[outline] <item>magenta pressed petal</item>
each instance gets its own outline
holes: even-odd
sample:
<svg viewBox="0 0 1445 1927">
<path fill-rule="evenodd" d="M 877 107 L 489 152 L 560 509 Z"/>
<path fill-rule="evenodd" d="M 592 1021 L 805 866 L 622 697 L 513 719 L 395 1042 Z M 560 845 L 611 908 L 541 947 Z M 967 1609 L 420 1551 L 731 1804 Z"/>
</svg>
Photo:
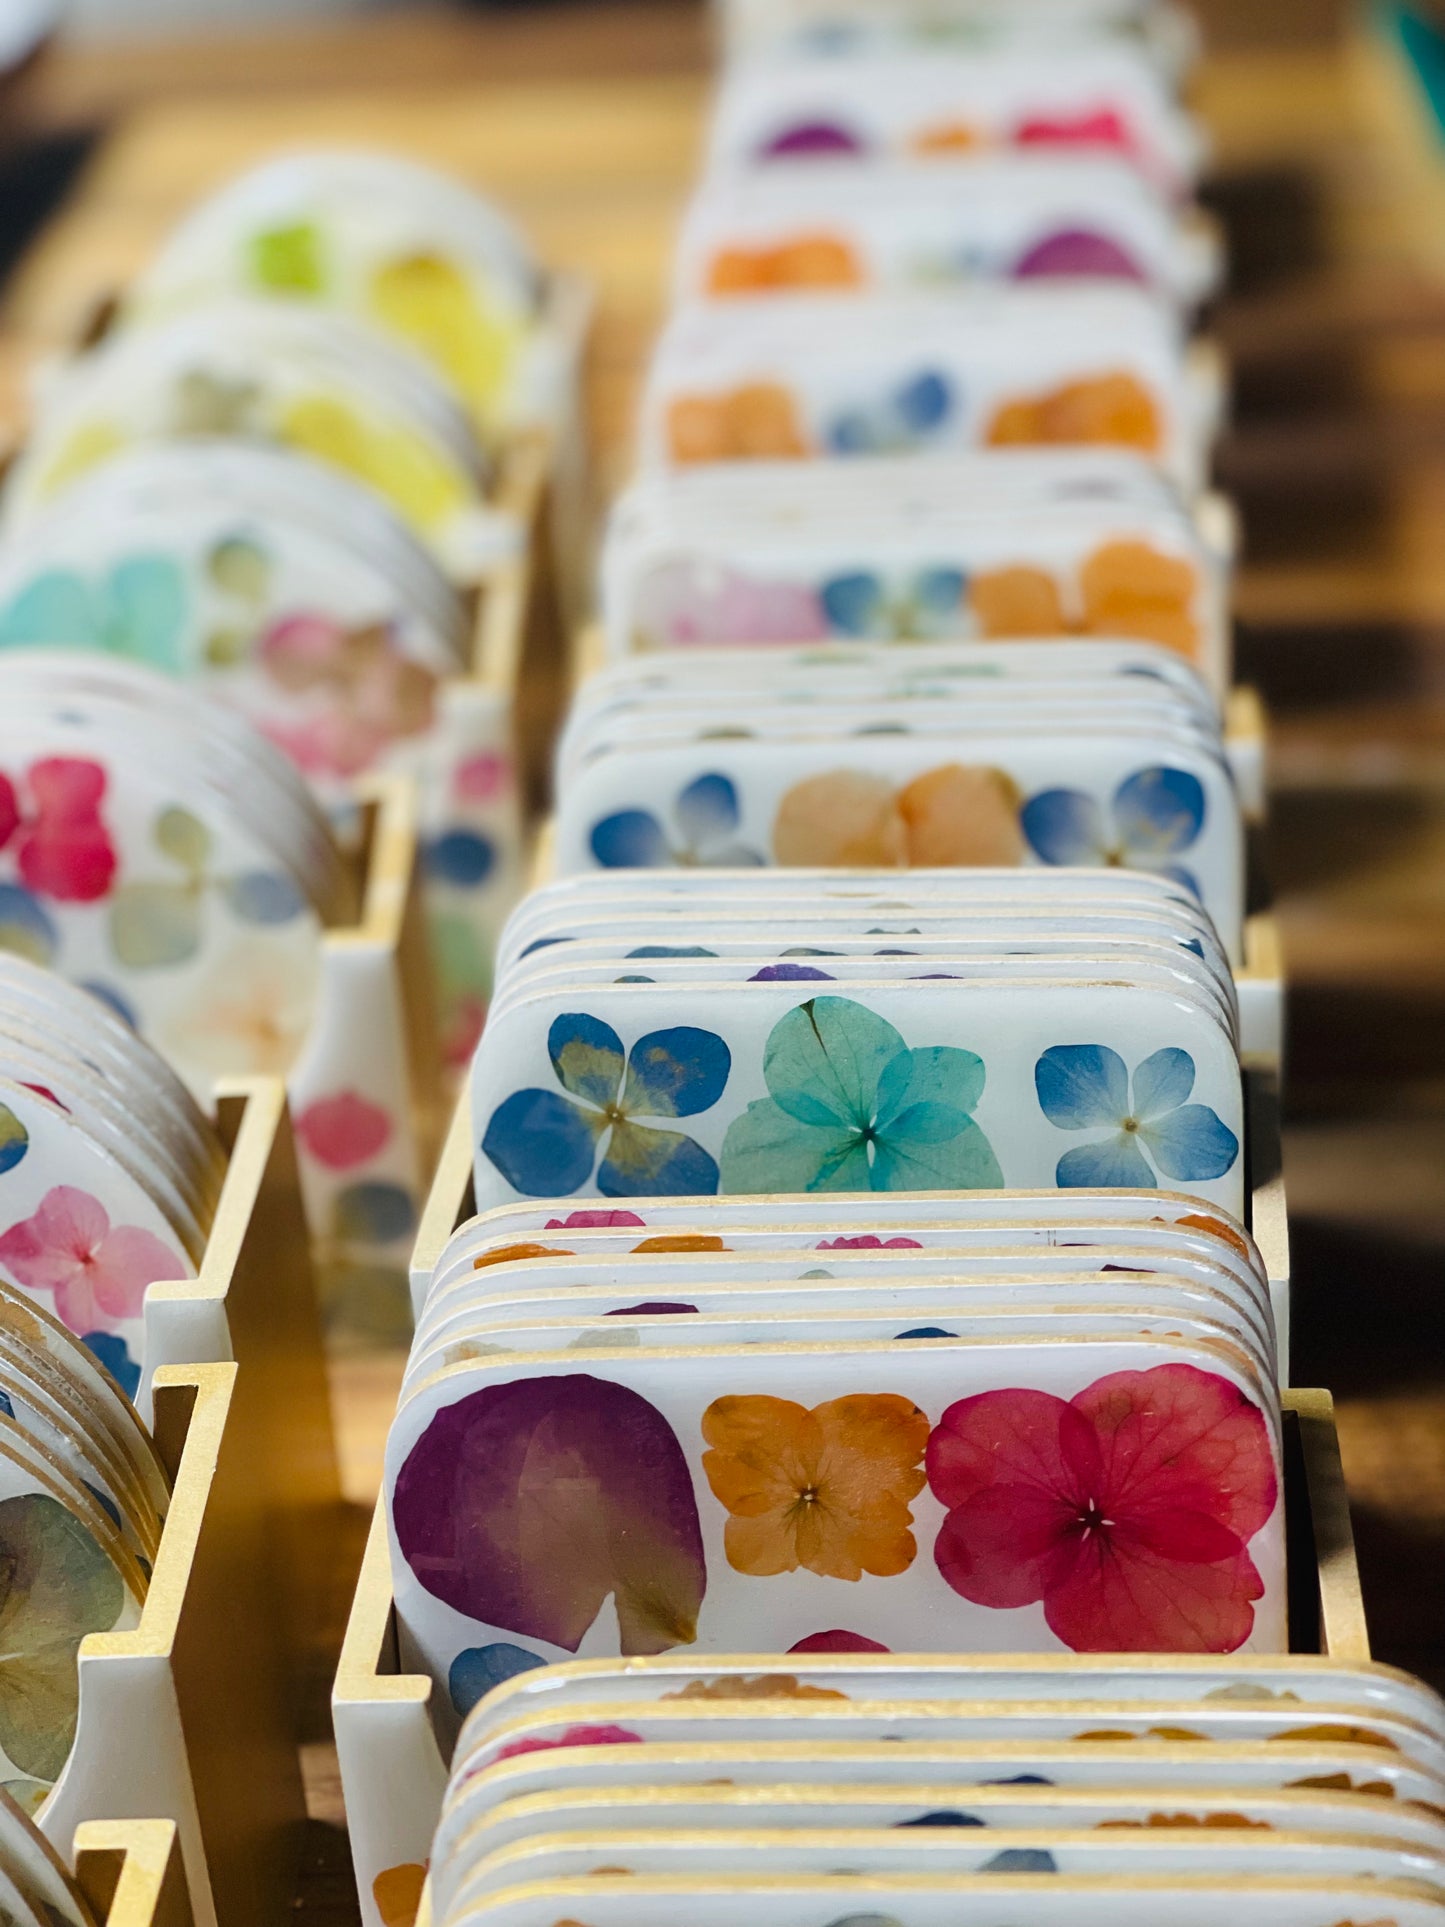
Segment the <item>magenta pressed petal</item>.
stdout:
<svg viewBox="0 0 1445 1927">
<path fill-rule="evenodd" d="M 1142 283 L 1148 278 L 1132 256 L 1111 238 L 1088 230 L 1077 229 L 1060 231 L 1035 244 L 1015 263 L 1015 278 L 1067 277 L 1124 279 Z"/>
</svg>

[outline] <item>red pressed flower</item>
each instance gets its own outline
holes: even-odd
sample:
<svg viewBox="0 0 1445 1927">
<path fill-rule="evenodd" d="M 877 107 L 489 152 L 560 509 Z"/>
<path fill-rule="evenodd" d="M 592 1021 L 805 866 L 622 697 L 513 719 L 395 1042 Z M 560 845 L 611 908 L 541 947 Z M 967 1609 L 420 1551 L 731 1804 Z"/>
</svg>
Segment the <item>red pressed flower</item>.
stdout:
<svg viewBox="0 0 1445 1927">
<path fill-rule="evenodd" d="M 787 1650 L 792 1654 L 827 1653 L 867 1653 L 888 1654 L 892 1649 L 867 1637 L 840 1629 L 817 1632 L 798 1641 Z"/>
<path fill-rule="evenodd" d="M 21 879 L 34 893 L 60 901 L 94 901 L 107 895 L 117 866 L 117 856 L 99 811 L 108 778 L 101 764 L 80 758 L 52 757 L 36 762 L 27 773 L 35 813 L 23 823 L 17 858 Z"/>
<path fill-rule="evenodd" d="M 1015 128 L 1014 141 L 1020 145 L 1102 146 L 1129 152 L 1133 151 L 1135 142 L 1130 128 L 1117 110 L 1105 108 L 1095 112 L 1076 115 L 1039 115 L 1025 119 Z"/>
<path fill-rule="evenodd" d="M 577 1725 L 567 1728 L 560 1738 L 520 1740 L 504 1746 L 498 1750 L 496 1757 L 498 1761 L 538 1751 L 577 1747 L 641 1742 L 641 1736 L 619 1726 L 610 1725 Z"/>
<path fill-rule="evenodd" d="M 926 1459 L 930 1488 L 949 1511 L 934 1549 L 945 1582 L 971 1602 L 994 1608 L 1015 1608 L 1043 1601 L 1047 1624 L 1074 1651 L 1233 1652 L 1248 1638 L 1264 1585 L 1246 1547 L 1274 1512 L 1278 1488 L 1271 1438 L 1262 1412 L 1228 1380 L 1188 1364 L 1105 1376 L 1069 1401 L 1035 1390 L 985 1392 L 950 1406 L 930 1439 Z"/>
</svg>

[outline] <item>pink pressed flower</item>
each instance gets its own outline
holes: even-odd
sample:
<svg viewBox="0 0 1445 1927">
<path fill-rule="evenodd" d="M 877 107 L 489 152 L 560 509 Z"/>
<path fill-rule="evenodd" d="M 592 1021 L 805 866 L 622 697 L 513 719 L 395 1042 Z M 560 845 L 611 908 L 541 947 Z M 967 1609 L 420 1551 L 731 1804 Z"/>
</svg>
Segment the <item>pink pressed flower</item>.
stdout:
<svg viewBox="0 0 1445 1927">
<path fill-rule="evenodd" d="M 561 1738 L 523 1740 L 511 1743 L 499 1749 L 496 1758 L 501 1760 L 539 1751 L 582 1746 L 640 1743 L 642 1736 L 615 1725 L 576 1725 L 566 1729 Z"/>
<path fill-rule="evenodd" d="M 296 1118 L 296 1134 L 313 1158 L 331 1170 L 349 1170 L 375 1157 L 391 1139 L 393 1125 L 388 1113 L 351 1089 L 309 1104 Z"/>
<path fill-rule="evenodd" d="M 826 639 L 830 626 L 816 592 L 803 585 L 752 580 L 734 573 L 682 562 L 660 568 L 648 578 L 638 597 L 637 628 L 665 644 L 676 646 L 733 643 L 804 643 Z"/>
<path fill-rule="evenodd" d="M 118 858 L 99 812 L 108 779 L 101 764 L 80 758 L 52 757 L 35 763 L 27 774 L 35 812 L 23 824 L 16 855 L 21 879 L 34 893 L 61 901 L 91 902 L 106 896 L 114 877 Z"/>
<path fill-rule="evenodd" d="M 0 1237 L 0 1261 L 25 1291 L 54 1293 L 56 1315 L 73 1331 L 110 1330 L 141 1313 L 146 1286 L 157 1280 L 187 1277 L 189 1268 L 155 1236 L 140 1227 L 112 1227 L 107 1213 L 98 1199 L 75 1187 L 59 1185 L 44 1195 L 33 1216 L 14 1225 Z"/>
<path fill-rule="evenodd" d="M 453 999 L 442 1029 L 441 1044 L 443 1062 L 448 1069 L 461 1070 L 470 1064 L 485 1025 L 487 1006 L 486 998 L 476 993 L 462 993 Z"/>
<path fill-rule="evenodd" d="M 897 1237 L 886 1240 L 875 1234 L 863 1234 L 856 1236 L 841 1236 L 835 1239 L 823 1241 L 816 1249 L 823 1250 L 874 1249 L 922 1249 L 922 1242 L 904 1237 Z"/>
<path fill-rule="evenodd" d="M 505 793 L 511 783 L 513 771 L 510 757 L 500 751 L 487 751 L 466 758 L 454 772 L 453 791 L 456 801 L 482 803 L 490 801 Z"/>
<path fill-rule="evenodd" d="M 288 725 L 273 720 L 263 725 L 265 735 L 307 775 L 350 777 L 367 771 L 387 745 L 387 732 L 349 716 L 328 712 L 314 717 L 302 724 Z"/>
<path fill-rule="evenodd" d="M 797 1642 L 787 1650 L 793 1654 L 824 1653 L 869 1653 L 888 1654 L 892 1649 L 861 1635 L 838 1629 L 813 1634 Z"/>
<path fill-rule="evenodd" d="M 950 1406 L 928 1442 L 926 1461 L 930 1488 L 949 1511 L 934 1548 L 938 1569 L 951 1588 L 976 1604 L 1005 1610 L 1043 1601 L 1048 1626 L 1073 1651 L 1233 1652 L 1248 1638 L 1263 1585 L 1246 1547 L 1276 1508 L 1277 1480 L 1270 1436 L 1262 1412 L 1228 1380 L 1193 1366 L 1179 1364 L 1107 1376 L 1068 1401 L 1040 1391 L 1020 1389 L 983 1393 Z"/>
<path fill-rule="evenodd" d="M 584 1209 L 570 1213 L 566 1218 L 549 1220 L 544 1228 L 548 1230 L 586 1228 L 646 1228 L 646 1221 L 631 1211 L 603 1209 L 591 1210 Z"/>
</svg>

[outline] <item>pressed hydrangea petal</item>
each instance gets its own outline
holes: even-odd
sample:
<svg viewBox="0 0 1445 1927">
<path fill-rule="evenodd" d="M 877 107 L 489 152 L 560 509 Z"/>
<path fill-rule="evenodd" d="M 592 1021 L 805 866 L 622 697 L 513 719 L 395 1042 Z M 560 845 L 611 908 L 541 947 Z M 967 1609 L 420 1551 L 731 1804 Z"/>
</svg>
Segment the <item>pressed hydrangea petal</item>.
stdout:
<svg viewBox="0 0 1445 1927">
<path fill-rule="evenodd" d="M 103 639 L 96 598 L 80 574 L 66 570 L 54 570 L 40 574 L 25 584 L 0 614 L 0 648 L 13 646 L 56 645 L 102 647 Z"/>
<path fill-rule="evenodd" d="M 895 785 L 884 775 L 843 769 L 824 772 L 801 780 L 786 792 L 780 802 L 771 834 L 775 861 L 782 867 L 906 867 L 910 861 L 906 826 L 899 811 Z"/>
<path fill-rule="evenodd" d="M 187 617 L 187 593 L 182 571 L 172 558 L 161 555 L 141 555 L 124 558 L 110 573 L 110 608 L 104 644 L 111 651 L 173 673 L 182 669 L 180 644 Z"/>
<path fill-rule="evenodd" d="M 888 1063 L 878 1081 L 876 1119 L 879 1131 L 891 1128 L 926 1140 L 931 1125 L 922 1113 L 940 1106 L 952 1111 L 971 1112 L 982 1098 L 986 1075 L 983 1060 L 974 1052 L 958 1047 L 931 1047 L 899 1051 Z M 948 1128 L 940 1128 L 939 1137 L 949 1135 Z"/>
<path fill-rule="evenodd" d="M 584 1013 L 570 1013 L 556 1017 L 548 1033 L 548 1053 L 559 1081 L 567 1091 L 589 1103 L 603 1109 L 613 1104 L 621 1087 L 626 1061 L 622 1041 L 609 1025 Z"/>
<path fill-rule="evenodd" d="M 866 151 L 867 143 L 863 136 L 839 122 L 817 121 L 796 124 L 772 137 L 758 149 L 758 157 L 765 160 L 775 158 L 825 154 L 859 154 Z"/>
<path fill-rule="evenodd" d="M 629 1388 L 577 1373 L 480 1388 L 437 1412 L 397 1473 L 391 1516 L 399 1551 L 428 1592 L 481 1624 L 575 1650 L 610 1598 L 614 1600 L 623 1654 L 654 1653 L 693 1640 L 707 1577 L 691 1473 L 676 1436 L 661 1413 Z"/>
<path fill-rule="evenodd" d="M 1074 1397 L 1070 1406 L 1092 1425 L 1103 1455 L 1101 1477 L 1112 1506 L 1141 1528 L 1171 1512 L 1213 1518 L 1246 1542 L 1271 1518 L 1279 1492 L 1271 1433 L 1263 1413 L 1241 1389 L 1223 1375 L 1181 1362 L 1141 1371 L 1110 1374 Z M 1218 1546 L 1203 1545 L 1195 1555 L 1207 1560 L 1217 1555 Z M 1171 1556 L 1182 1556 L 1182 1547 L 1171 1544 Z"/>
<path fill-rule="evenodd" d="M 1023 804 L 1019 821 L 1030 847 L 1044 863 L 1060 866 L 1097 866 L 1109 853 L 1101 812 L 1093 797 L 1079 791 L 1058 789 L 1039 793 Z"/>
<path fill-rule="evenodd" d="M 1233 1167 L 1239 1152 L 1239 1140 L 1210 1107 L 1186 1104 L 1165 1116 L 1141 1126 L 1139 1133 L 1165 1177 L 1180 1182 L 1195 1182 L 1221 1178 Z"/>
<path fill-rule="evenodd" d="M 671 852 L 661 826 L 655 817 L 645 810 L 627 810 L 608 817 L 594 825 L 590 838 L 590 846 L 597 863 L 603 867 L 668 867 L 672 860 Z"/>
<path fill-rule="evenodd" d="M 1105 1189 L 1155 1188 L 1155 1174 L 1139 1149 L 1136 1134 L 1121 1133 L 1093 1144 L 1075 1147 L 1060 1158 L 1056 1172 L 1058 1188 Z"/>
<path fill-rule="evenodd" d="M 880 1080 L 891 1060 L 905 1049 L 903 1039 L 890 1023 L 862 1004 L 840 997 L 820 996 L 785 1014 L 772 1029 L 764 1055 L 764 1077 L 774 1101 L 790 1116 L 811 1125 L 842 1124 L 859 1130 L 872 1123 L 876 1113 Z"/>
<path fill-rule="evenodd" d="M 822 605 L 833 629 L 849 637 L 876 638 L 883 634 L 885 609 L 882 587 L 877 577 L 871 573 L 862 572 L 831 579 L 823 585 L 821 592 Z"/>
<path fill-rule="evenodd" d="M 1190 848 L 1196 842 L 1205 821 L 1206 799 L 1202 784 L 1191 772 L 1158 766 L 1136 772 L 1121 784 L 1113 800 L 1114 815 L 1121 840 L 1131 858 L 1161 860 Z"/>
<path fill-rule="evenodd" d="M 1035 1084 L 1040 1105 L 1049 1121 L 1061 1128 L 1073 1130 L 1120 1124 L 1129 1113 L 1129 1078 L 1123 1059 L 1109 1047 L 1093 1044 L 1051 1046 L 1040 1055 L 1035 1068 Z"/>
<path fill-rule="evenodd" d="M 495 1642 L 484 1646 L 464 1650 L 454 1659 L 448 1673 L 448 1692 L 456 1712 L 463 1718 L 484 1695 L 507 1680 L 547 1664 L 541 1656 L 508 1642 Z"/>
<path fill-rule="evenodd" d="M 1016 263 L 1013 270 L 1014 276 L 1021 279 L 1048 277 L 1121 279 L 1143 282 L 1146 277 L 1132 256 L 1112 238 L 1086 229 L 1060 230 L 1032 245 Z"/>
<path fill-rule="evenodd" d="M 953 389 L 947 377 L 936 371 L 926 371 L 901 388 L 894 399 L 894 407 L 901 425 L 908 436 L 917 437 L 938 428 L 948 418 L 953 406 Z"/>
<path fill-rule="evenodd" d="M 954 634 L 960 628 L 966 578 L 959 570 L 947 568 L 921 570 L 911 586 L 912 631 L 922 637 L 930 639 Z"/>
<path fill-rule="evenodd" d="M 89 1281 L 96 1305 L 111 1319 L 126 1319 L 141 1315 L 147 1285 L 158 1280 L 179 1281 L 188 1275 L 189 1267 L 157 1237 L 142 1227 L 117 1225 L 96 1247 L 89 1269 Z"/>
<path fill-rule="evenodd" d="M 597 1138 L 607 1121 L 599 1112 L 585 1111 L 554 1091 L 530 1089 L 512 1094 L 493 1113 L 481 1143 L 482 1152 L 512 1187 L 523 1195 L 536 1197 L 565 1196 L 578 1190 L 591 1176 Z"/>
<path fill-rule="evenodd" d="M 741 843 L 713 844 L 696 859 L 701 867 L 732 869 L 765 867 L 765 860 L 761 853 Z"/>
<path fill-rule="evenodd" d="M 718 1190 L 719 1168 L 712 1156 L 687 1135 L 642 1126 L 628 1121 L 615 1127 L 598 1173 L 597 1186 L 600 1195 L 613 1197 L 714 1195 Z"/>
<path fill-rule="evenodd" d="M 648 1034 L 637 1041 L 629 1056 L 621 1106 L 625 1113 L 665 1117 L 693 1116 L 710 1108 L 722 1097 L 731 1070 L 731 1054 L 725 1042 L 717 1034 L 698 1028 L 685 1026 Z"/>
<path fill-rule="evenodd" d="M 59 941 L 56 925 L 34 895 L 17 884 L 0 884 L 0 950 L 21 956 L 42 966 L 47 966 L 54 960 Z"/>
<path fill-rule="evenodd" d="M 870 415 L 861 410 L 853 410 L 836 417 L 827 430 L 827 443 L 832 452 L 843 455 L 871 452 L 883 444 L 878 426 Z"/>
<path fill-rule="evenodd" d="M 1131 1115 L 1145 1121 L 1156 1119 L 1186 1103 L 1192 1091 L 1195 1079 L 1195 1065 L 1189 1053 L 1179 1048 L 1167 1048 L 1157 1051 L 1138 1065 L 1134 1073 Z"/>
<path fill-rule="evenodd" d="M 871 1187 L 874 1191 L 985 1190 L 1004 1189 L 1003 1173 L 987 1136 L 972 1117 L 944 1106 L 921 1106 L 909 1112 L 887 1134 L 876 1138 Z M 928 1134 L 907 1135 L 907 1119 L 918 1120 L 923 1112 L 932 1114 L 927 1118 Z M 946 1124 L 950 1113 L 953 1121 L 951 1129 Z"/>
<path fill-rule="evenodd" d="M 753 1102 L 728 1128 L 722 1149 L 720 1190 L 725 1194 L 803 1193 L 820 1190 L 869 1191 L 870 1175 L 865 1145 L 860 1134 L 835 1121 L 812 1125 L 791 1116 L 770 1099 Z"/>
<path fill-rule="evenodd" d="M 701 775 L 682 790 L 674 806 L 674 818 L 685 844 L 695 849 L 735 830 L 740 819 L 736 787 L 727 776 L 714 772 Z"/>
<path fill-rule="evenodd" d="M 1243 1644 L 1254 1626 L 1253 1602 L 1265 1591 L 1257 1570 L 1244 1547 L 1236 1540 L 1227 1556 L 1211 1562 L 1182 1562 L 1154 1550 L 1125 1527 L 1079 1542 L 1068 1573 L 1051 1589 L 1045 1602 L 1045 1620 L 1066 1646 L 1077 1652 L 1232 1652 Z"/>
</svg>

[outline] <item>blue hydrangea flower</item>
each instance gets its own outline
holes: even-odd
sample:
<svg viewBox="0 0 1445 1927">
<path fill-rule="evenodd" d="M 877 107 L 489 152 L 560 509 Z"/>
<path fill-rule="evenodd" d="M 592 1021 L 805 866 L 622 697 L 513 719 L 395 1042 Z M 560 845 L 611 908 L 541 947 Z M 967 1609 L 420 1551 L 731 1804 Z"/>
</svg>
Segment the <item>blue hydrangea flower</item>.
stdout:
<svg viewBox="0 0 1445 1927">
<path fill-rule="evenodd" d="M 1196 844 L 1206 820 L 1206 796 L 1198 778 L 1186 771 L 1159 766 L 1140 770 L 1125 780 L 1114 794 L 1107 820 L 1093 796 L 1066 788 L 1042 792 L 1025 803 L 1019 820 L 1028 843 L 1043 862 L 1056 866 L 1122 867 L 1163 873 L 1199 894 L 1194 875 L 1173 860 Z"/>
<path fill-rule="evenodd" d="M 1239 1140 L 1210 1107 L 1189 1103 L 1197 1072 L 1191 1054 L 1179 1048 L 1159 1049 L 1136 1067 L 1131 1080 L 1122 1057 L 1104 1045 L 1052 1046 L 1036 1062 L 1035 1081 L 1039 1103 L 1050 1122 L 1065 1131 L 1101 1130 L 1106 1134 L 1066 1152 L 1058 1163 L 1056 1181 L 1061 1188 L 1154 1188 L 1159 1177 L 1184 1184 L 1223 1177 L 1239 1156 Z"/>
<path fill-rule="evenodd" d="M 971 1114 L 985 1090 L 985 1065 L 977 1054 L 958 1047 L 909 1048 L 895 1027 L 864 1005 L 837 996 L 820 996 L 786 1013 L 770 1032 L 762 1066 L 770 1097 L 752 1102 L 727 1130 L 722 1153 L 723 1191 L 729 1194 L 1000 1189 L 1003 1176 L 988 1138 Z"/>
<path fill-rule="evenodd" d="M 925 569 L 895 585 L 887 585 L 868 571 L 834 578 L 822 585 L 820 599 L 833 631 L 849 637 L 888 641 L 931 640 L 959 633 L 966 577 L 953 568 Z"/>
<path fill-rule="evenodd" d="M 432 839 L 424 849 L 424 862 L 428 876 L 460 888 L 478 888 L 490 877 L 496 865 L 496 851 L 491 841 L 479 832 L 463 828 L 454 828 Z"/>
<path fill-rule="evenodd" d="M 876 406 L 847 410 L 835 418 L 825 433 L 830 450 L 840 455 L 909 452 L 927 444 L 943 428 L 954 410 L 955 400 L 951 382 L 937 371 L 927 371 L 910 380 Z"/>
<path fill-rule="evenodd" d="M 672 808 L 672 836 L 649 810 L 636 809 L 619 812 L 596 823 L 589 842 L 597 863 L 603 867 L 760 867 L 765 859 L 758 853 L 732 840 L 741 818 L 735 784 L 725 775 L 710 772 L 698 777 L 681 791 Z"/>
<path fill-rule="evenodd" d="M 697 1115 L 719 1102 L 731 1072 L 731 1054 L 720 1036 L 690 1026 L 646 1034 L 627 1052 L 611 1026 L 586 1014 L 566 1014 L 555 1019 L 548 1036 L 548 1052 L 562 1091 L 529 1089 L 514 1093 L 494 1111 L 481 1144 L 483 1153 L 517 1192 L 529 1196 L 567 1196 L 590 1181 L 599 1146 L 608 1141 L 596 1177 L 597 1192 L 606 1197 L 716 1194 L 719 1176 L 717 1162 L 689 1136 L 636 1122 L 637 1118 L 673 1118 Z"/>
</svg>

